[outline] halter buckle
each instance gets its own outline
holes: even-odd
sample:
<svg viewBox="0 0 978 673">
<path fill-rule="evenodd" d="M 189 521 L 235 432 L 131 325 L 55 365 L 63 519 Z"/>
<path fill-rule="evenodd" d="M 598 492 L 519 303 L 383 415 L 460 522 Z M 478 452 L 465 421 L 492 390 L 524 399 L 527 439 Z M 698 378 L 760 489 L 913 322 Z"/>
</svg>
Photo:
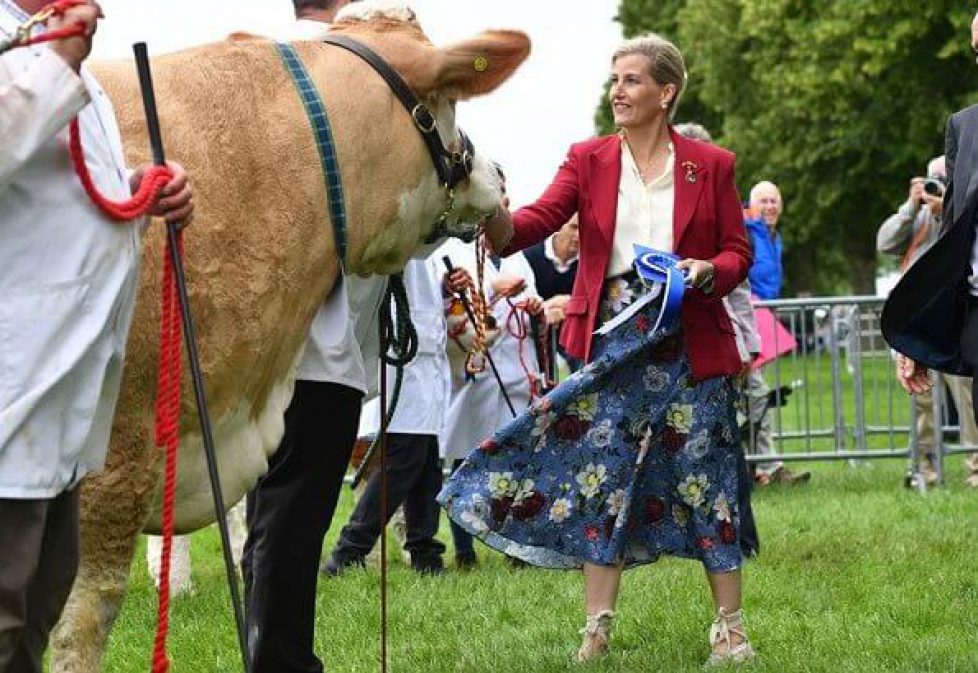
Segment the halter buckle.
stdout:
<svg viewBox="0 0 978 673">
<path fill-rule="evenodd" d="M 418 103 L 411 111 L 411 115 L 417 127 L 421 132 L 426 134 L 434 131 L 436 127 L 436 120 L 429 110 L 425 105 Z"/>
</svg>

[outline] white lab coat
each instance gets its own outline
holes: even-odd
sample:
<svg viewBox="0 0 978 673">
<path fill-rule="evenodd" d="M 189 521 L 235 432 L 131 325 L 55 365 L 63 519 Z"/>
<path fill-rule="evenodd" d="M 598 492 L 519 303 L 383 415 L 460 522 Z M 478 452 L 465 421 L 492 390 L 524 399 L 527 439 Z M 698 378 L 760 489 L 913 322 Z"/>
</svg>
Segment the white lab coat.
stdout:
<svg viewBox="0 0 978 673">
<path fill-rule="evenodd" d="M 487 363 L 486 370 L 467 381 L 461 366 L 461 359 L 453 357 L 453 394 L 440 444 L 442 456 L 450 459 L 463 458 L 484 439 L 513 417 L 504 399 L 491 368 Z M 506 325 L 511 306 L 504 300 L 500 300 L 493 308 L 493 314 L 502 330 L 498 338 L 489 351 L 517 414 L 526 408 L 530 399 L 530 386 L 527 373 L 538 374 L 539 369 L 530 331 L 529 320 L 522 311 L 524 331 L 528 336 L 522 345 L 524 365 L 520 360 L 520 342 Z M 512 299 L 514 304 L 537 295 L 533 271 L 521 252 L 502 259 L 499 271 L 487 258 L 484 269 L 486 294 L 491 294 L 490 288 L 493 280 L 502 275 L 519 276 L 527 281 L 524 291 Z M 434 254 L 439 260 L 447 254 L 455 266 L 464 268 L 476 279 L 476 260 L 474 246 L 451 239 Z M 449 341 L 448 349 L 460 348 L 453 341 Z"/>
<path fill-rule="evenodd" d="M 121 200 L 131 196 L 120 138 L 111 104 L 96 82 L 83 68 L 81 78 L 45 45 L 13 50 L 0 57 L 0 498 L 51 498 L 76 484 L 86 473 L 103 467 L 120 382 L 125 346 L 136 296 L 141 233 L 139 223 L 117 223 L 108 220 L 89 200 L 71 166 L 67 149 L 68 121 L 77 113 L 86 163 L 99 190 L 110 199 Z M 0 32 L 8 36 L 27 16 L 8 0 L 0 0 Z"/>
<path fill-rule="evenodd" d="M 411 259 L 404 269 L 404 282 L 410 306 L 412 321 L 418 334 L 418 354 L 404 369 L 399 399 L 388 429 L 390 433 L 440 435 L 442 430 L 451 392 L 450 370 L 446 350 L 447 335 L 440 284 L 442 273 L 438 268 L 440 258 L 433 255 L 425 260 Z M 380 426 L 379 396 L 365 405 L 360 427 L 360 436 L 375 434 Z M 387 366 L 388 402 L 393 394 L 395 375 L 393 367 Z"/>
</svg>

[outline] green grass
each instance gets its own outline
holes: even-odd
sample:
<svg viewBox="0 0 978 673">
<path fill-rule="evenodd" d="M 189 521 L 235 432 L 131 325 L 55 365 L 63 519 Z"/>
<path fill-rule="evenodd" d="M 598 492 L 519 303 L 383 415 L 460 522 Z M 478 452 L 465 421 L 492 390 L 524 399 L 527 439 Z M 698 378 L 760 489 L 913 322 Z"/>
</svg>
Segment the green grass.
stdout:
<svg viewBox="0 0 978 673">
<path fill-rule="evenodd" d="M 975 545 L 978 522 L 978 493 L 964 486 L 961 457 L 949 459 L 949 488 L 922 496 L 902 489 L 903 461 L 805 464 L 815 474 L 809 486 L 757 492 L 755 502 L 763 548 L 761 557 L 745 566 L 745 599 L 748 627 L 760 659 L 745 671 L 877 672 L 978 671 L 978 568 Z M 551 673 L 584 670 L 572 662 L 582 621 L 582 577 L 576 572 L 509 569 L 500 556 L 481 547 L 482 568 L 472 573 L 421 578 L 403 566 L 392 550 L 389 584 L 391 672 Z M 636 673 L 643 671 L 700 671 L 709 649 L 705 637 L 712 611 L 702 570 L 695 561 L 666 560 L 625 574 L 611 657 L 585 670 Z M 194 596 L 175 600 L 169 649 L 174 673 L 206 673 L 241 670 L 216 534 L 212 527 L 194 538 Z M 319 584 L 316 649 L 330 672 L 379 671 L 379 572 L 371 569 Z M 132 573 L 131 590 L 110 641 L 106 673 L 143 672 L 149 668 L 156 600 L 140 551 Z M 346 491 L 327 543 L 328 549 L 347 516 L 352 502 Z"/>
<path fill-rule="evenodd" d="M 852 451 L 862 448 L 859 436 L 861 427 L 857 413 L 856 375 L 847 370 L 845 356 L 839 358 L 840 382 L 837 390 L 833 391 L 831 359 L 827 353 L 795 357 L 786 357 L 767 367 L 765 377 L 773 388 L 777 378 L 782 385 L 804 380 L 804 385 L 795 389 L 779 416 L 780 426 L 787 437 L 774 445 L 777 451 L 787 453 L 803 451 L 831 452 L 837 449 Z M 907 447 L 911 408 L 909 398 L 898 385 L 894 376 L 894 366 L 888 352 L 877 352 L 861 357 L 862 413 L 863 423 L 866 428 L 865 448 L 873 450 L 901 450 Z M 836 436 L 835 407 L 841 408 L 840 436 Z"/>
</svg>

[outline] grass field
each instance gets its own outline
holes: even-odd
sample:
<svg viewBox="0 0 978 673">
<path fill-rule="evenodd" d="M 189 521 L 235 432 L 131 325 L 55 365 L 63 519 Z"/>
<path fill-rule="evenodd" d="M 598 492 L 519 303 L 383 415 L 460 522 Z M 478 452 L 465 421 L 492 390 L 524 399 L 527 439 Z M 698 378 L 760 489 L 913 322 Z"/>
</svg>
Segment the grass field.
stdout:
<svg viewBox="0 0 978 673">
<path fill-rule="evenodd" d="M 747 624 L 760 659 L 744 670 L 772 672 L 978 672 L 978 569 L 975 546 L 978 529 L 978 493 L 964 486 L 961 457 L 949 459 L 949 488 L 920 495 L 902 489 L 903 461 L 804 465 L 816 472 L 810 485 L 754 494 L 763 549 L 760 557 L 745 566 Z M 510 569 L 499 556 L 482 548 L 479 571 L 419 578 L 390 553 L 390 668 L 393 672 L 549 673 L 583 670 L 571 660 L 580 638 L 582 578 L 577 572 Z M 701 567 L 690 561 L 667 560 L 626 573 L 613 640 L 614 655 L 586 670 L 620 672 L 699 671 L 709 651 L 705 634 L 712 613 Z M 215 528 L 197 533 L 194 544 L 196 595 L 175 600 L 170 646 L 173 673 L 206 673 L 241 670 Z M 379 571 L 369 569 L 319 584 L 317 650 L 330 672 L 379 671 Z M 149 667 L 155 614 L 155 594 L 145 570 L 141 549 L 133 568 L 131 590 L 111 639 L 104 671 L 111 673 L 145 672 Z M 326 546 L 330 547 L 353 502 L 346 491 Z"/>
</svg>

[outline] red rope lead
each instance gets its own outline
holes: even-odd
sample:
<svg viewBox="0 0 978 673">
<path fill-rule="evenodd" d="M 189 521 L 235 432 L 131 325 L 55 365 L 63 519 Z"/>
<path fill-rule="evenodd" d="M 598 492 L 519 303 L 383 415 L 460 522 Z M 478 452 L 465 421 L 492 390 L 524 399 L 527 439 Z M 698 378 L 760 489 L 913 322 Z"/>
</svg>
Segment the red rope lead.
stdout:
<svg viewBox="0 0 978 673">
<path fill-rule="evenodd" d="M 169 621 L 171 554 L 173 533 L 176 471 L 179 436 L 180 387 L 182 371 L 181 350 L 182 317 L 172 261 L 168 246 L 164 252 L 161 309 L 160 358 L 159 362 L 156 407 L 155 444 L 165 450 L 164 480 L 162 510 L 162 544 L 158 593 L 157 629 L 155 634 L 152 669 L 153 673 L 167 673 L 169 666 L 166 650 Z M 69 150 L 75 170 L 88 196 L 107 217 L 119 221 L 129 221 L 146 214 L 160 191 L 173 177 L 172 169 L 164 166 L 153 166 L 144 173 L 138 189 L 130 200 L 119 202 L 110 201 L 98 191 L 85 164 L 78 123 L 74 118 L 69 128 Z M 177 232 L 178 256 L 183 255 L 182 232 Z"/>
<path fill-rule="evenodd" d="M 525 342 L 528 338 L 527 329 L 523 319 L 525 315 L 528 319 L 530 314 L 526 309 L 526 300 L 515 304 L 508 297 L 506 301 L 511 306 L 506 319 L 506 329 L 517 341 L 518 358 L 527 380 L 529 391 L 529 397 L 531 404 L 540 394 L 540 382 L 539 377 L 532 373 L 526 362 L 524 348 Z"/>
<path fill-rule="evenodd" d="M 169 620 L 170 586 L 170 568 L 174 519 L 175 483 L 179 435 L 180 387 L 182 369 L 181 352 L 182 315 L 180 309 L 175 276 L 171 256 L 165 252 L 163 274 L 161 314 L 160 353 L 156 406 L 155 444 L 165 449 L 165 457 L 162 514 L 162 542 L 158 596 L 157 630 L 155 634 L 152 673 L 167 673 L 169 664 L 166 649 Z M 177 233 L 178 256 L 183 254 L 182 233 Z"/>
<path fill-rule="evenodd" d="M 35 14 L 26 22 L 18 27 L 13 37 L 8 41 L 4 41 L 0 47 L 0 53 L 14 48 L 29 46 L 62 39 L 82 36 L 85 32 L 85 24 L 81 22 L 55 30 L 50 30 L 35 36 L 30 34 L 34 27 L 44 23 L 52 16 L 63 16 L 68 9 L 84 4 L 87 0 L 56 0 Z"/>
<path fill-rule="evenodd" d="M 108 200 L 96 188 L 84 160 L 84 153 L 81 145 L 78 121 L 76 117 L 70 122 L 69 133 L 69 152 L 76 172 L 90 200 L 97 205 L 106 216 L 117 221 L 129 221 L 145 215 L 157 195 L 173 177 L 173 171 L 167 166 L 153 166 L 145 172 L 136 193 L 128 201 L 116 202 Z"/>
<path fill-rule="evenodd" d="M 180 311 L 178 292 L 171 257 L 168 246 L 164 251 L 161 308 L 160 354 L 155 415 L 155 444 L 165 450 L 165 456 L 162 513 L 162 542 L 158 596 L 157 630 L 155 635 L 152 668 L 153 673 L 167 673 L 169 666 L 166 650 L 169 622 L 171 556 L 174 519 L 176 469 L 179 439 L 180 385 L 182 372 L 181 347 L 182 315 Z M 87 195 L 107 217 L 119 221 L 130 221 L 146 214 L 160 191 L 173 177 L 172 169 L 164 166 L 153 166 L 146 171 L 135 194 L 128 201 L 116 202 L 108 199 L 98 191 L 85 164 L 78 123 L 74 118 L 69 128 L 69 151 L 76 172 Z M 178 256 L 183 255 L 182 232 L 177 232 Z"/>
</svg>

